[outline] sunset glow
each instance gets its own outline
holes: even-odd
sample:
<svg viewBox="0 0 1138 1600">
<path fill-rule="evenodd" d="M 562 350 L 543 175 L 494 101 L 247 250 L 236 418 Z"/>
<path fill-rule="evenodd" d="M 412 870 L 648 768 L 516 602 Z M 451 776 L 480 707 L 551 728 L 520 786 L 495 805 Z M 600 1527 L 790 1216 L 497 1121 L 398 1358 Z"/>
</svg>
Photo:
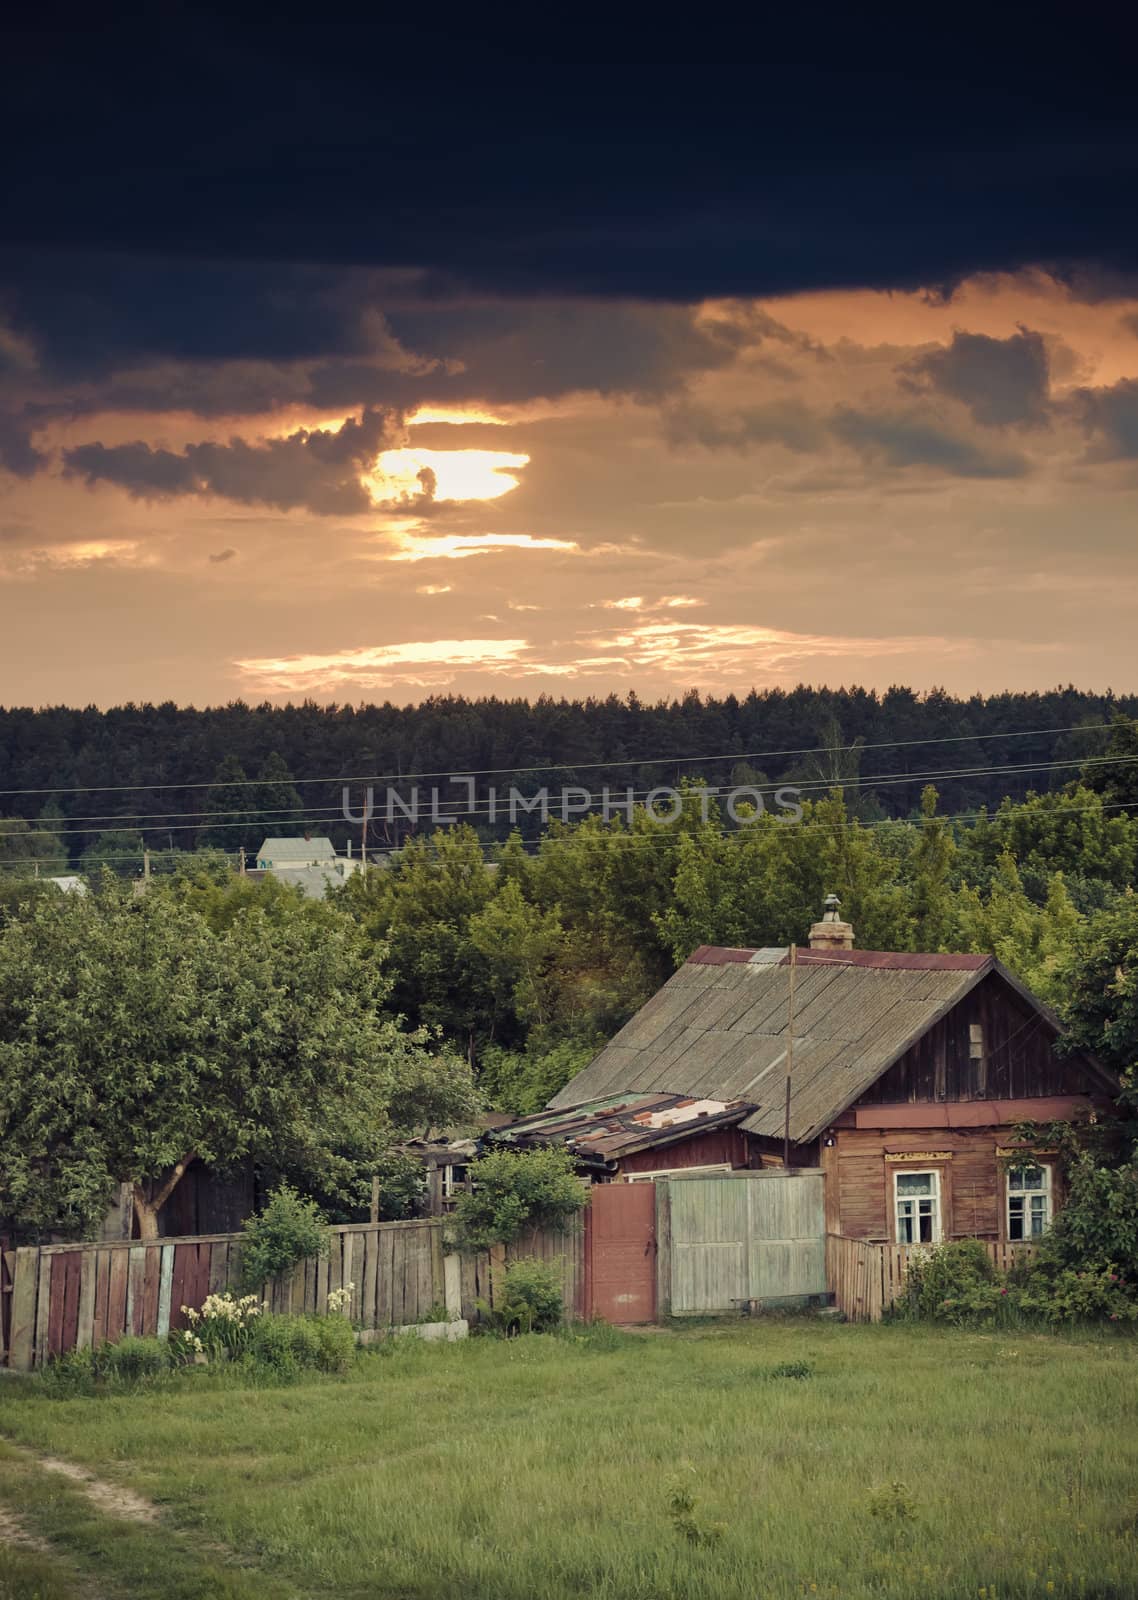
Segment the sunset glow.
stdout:
<svg viewBox="0 0 1138 1600">
<path fill-rule="evenodd" d="M 433 499 L 440 502 L 496 499 L 518 487 L 520 480 L 510 469 L 521 469 L 528 465 L 530 457 L 525 454 L 477 449 L 449 451 L 410 447 L 381 452 L 374 473 L 365 481 L 376 503 L 414 497 L 424 491 L 421 474 L 425 471 L 434 475 Z"/>
</svg>

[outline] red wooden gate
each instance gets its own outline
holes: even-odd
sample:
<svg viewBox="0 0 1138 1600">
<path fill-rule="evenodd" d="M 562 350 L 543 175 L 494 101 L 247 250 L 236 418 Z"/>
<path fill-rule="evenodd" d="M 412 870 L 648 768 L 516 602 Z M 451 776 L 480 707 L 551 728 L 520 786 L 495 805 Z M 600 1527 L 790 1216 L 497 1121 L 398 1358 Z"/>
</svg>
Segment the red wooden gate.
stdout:
<svg viewBox="0 0 1138 1600">
<path fill-rule="evenodd" d="M 586 1252 L 589 1314 L 614 1323 L 649 1323 L 656 1319 L 656 1186 L 651 1182 L 595 1184 L 586 1216 Z"/>
</svg>

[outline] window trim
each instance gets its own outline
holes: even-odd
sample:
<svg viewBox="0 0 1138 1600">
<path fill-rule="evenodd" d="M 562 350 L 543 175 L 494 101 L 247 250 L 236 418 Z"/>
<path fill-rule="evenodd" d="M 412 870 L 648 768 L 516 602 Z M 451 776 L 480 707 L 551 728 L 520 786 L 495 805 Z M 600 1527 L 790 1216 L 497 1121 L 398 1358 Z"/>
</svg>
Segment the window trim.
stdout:
<svg viewBox="0 0 1138 1600">
<path fill-rule="evenodd" d="M 1054 1192 L 1053 1169 L 1052 1163 L 1032 1158 L 1026 1158 L 1017 1165 L 1007 1164 L 1004 1174 L 1004 1226 L 1006 1243 L 1030 1245 L 1036 1242 L 1048 1232 L 1054 1218 Z M 1027 1197 L 1042 1193 L 1045 1199 L 1045 1218 L 1042 1234 L 1028 1233 L 1018 1239 L 1012 1238 L 1011 1225 L 1011 1202 L 1015 1194 Z M 1030 1167 L 1043 1173 L 1043 1189 L 1030 1190 L 1022 1189 L 1013 1191 L 1011 1180 L 1013 1172 L 1020 1171 Z M 1031 1215 L 1025 1206 L 1024 1221 Z"/>
<path fill-rule="evenodd" d="M 895 1243 L 906 1248 L 923 1244 L 927 1247 L 944 1241 L 944 1174 L 942 1166 L 892 1167 L 893 1211 L 893 1235 Z M 934 1223 L 931 1240 L 901 1241 L 899 1205 L 902 1199 L 898 1191 L 898 1179 L 902 1176 L 916 1176 L 930 1176 L 933 1181 L 933 1199 L 936 1205 L 932 1214 Z M 925 1197 L 913 1196 L 918 1200 Z"/>
</svg>

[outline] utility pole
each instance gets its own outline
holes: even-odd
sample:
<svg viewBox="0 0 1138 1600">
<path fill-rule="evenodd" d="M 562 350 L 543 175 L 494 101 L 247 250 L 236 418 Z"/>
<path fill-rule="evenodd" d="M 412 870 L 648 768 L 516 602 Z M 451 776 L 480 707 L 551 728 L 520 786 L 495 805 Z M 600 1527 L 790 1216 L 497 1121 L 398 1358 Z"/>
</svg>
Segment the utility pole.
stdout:
<svg viewBox="0 0 1138 1600">
<path fill-rule="evenodd" d="M 246 853 L 245 848 L 242 844 L 239 848 L 239 872 L 242 876 L 246 875 Z"/>
<path fill-rule="evenodd" d="M 789 948 L 788 1039 L 786 1055 L 785 1113 L 784 1122 L 784 1168 L 789 1171 L 790 1161 L 790 1133 L 791 1081 L 793 1066 L 795 1005 L 795 989 L 797 962 L 797 946 L 792 943 Z"/>
<path fill-rule="evenodd" d="M 148 848 L 144 846 L 143 853 L 143 876 L 144 882 L 149 882 L 151 875 L 150 853 Z"/>
</svg>

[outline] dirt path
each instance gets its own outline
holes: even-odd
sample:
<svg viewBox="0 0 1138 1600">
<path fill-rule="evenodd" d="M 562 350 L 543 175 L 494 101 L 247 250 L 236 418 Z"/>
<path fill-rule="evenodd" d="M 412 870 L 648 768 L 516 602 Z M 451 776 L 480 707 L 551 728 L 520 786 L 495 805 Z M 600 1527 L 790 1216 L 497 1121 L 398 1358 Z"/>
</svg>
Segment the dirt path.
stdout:
<svg viewBox="0 0 1138 1600">
<path fill-rule="evenodd" d="M 43 1469 L 60 1474 L 76 1484 L 98 1510 L 122 1519 L 151 1525 L 159 1520 L 159 1510 L 154 1504 L 132 1490 L 100 1479 L 86 1468 L 60 1458 L 35 1454 L 29 1451 L 24 1454 Z"/>
<path fill-rule="evenodd" d="M 44 1555 L 54 1554 L 51 1546 L 43 1539 L 27 1530 L 14 1513 L 0 1505 L 0 1547 L 6 1544 L 31 1550 Z"/>
</svg>

